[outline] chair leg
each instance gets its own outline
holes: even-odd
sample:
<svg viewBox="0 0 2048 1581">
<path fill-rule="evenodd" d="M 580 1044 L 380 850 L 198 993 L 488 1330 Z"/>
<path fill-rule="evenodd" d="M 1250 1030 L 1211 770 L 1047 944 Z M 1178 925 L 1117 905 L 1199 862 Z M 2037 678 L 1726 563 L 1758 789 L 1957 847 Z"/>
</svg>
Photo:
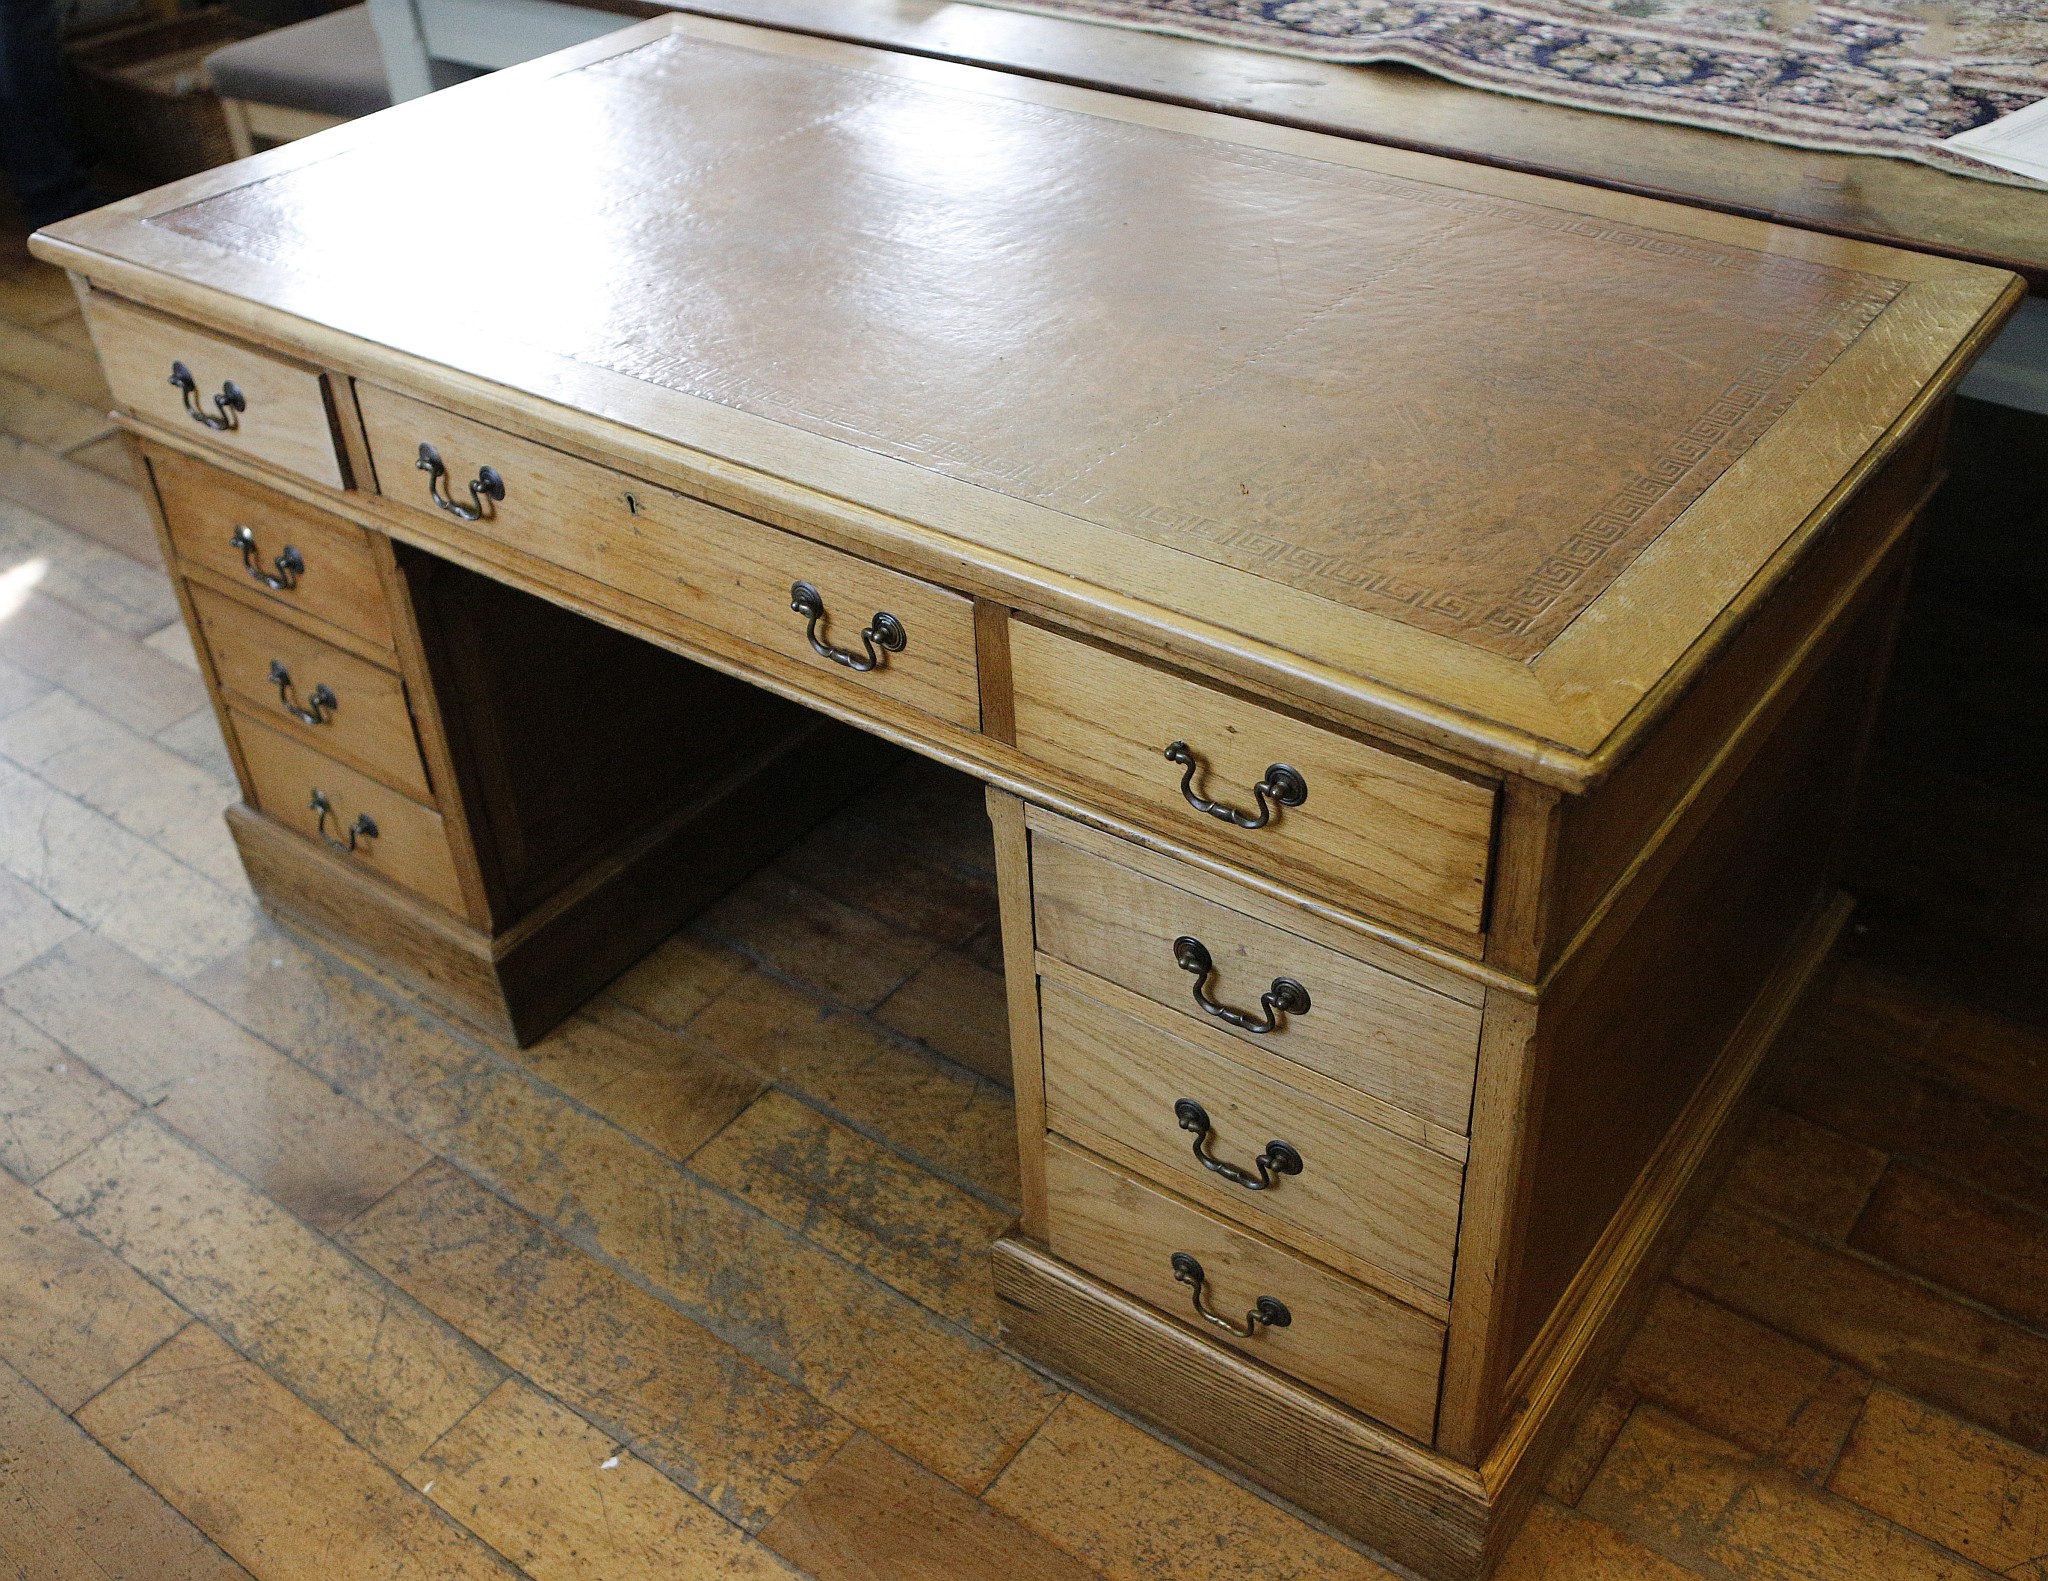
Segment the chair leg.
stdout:
<svg viewBox="0 0 2048 1581">
<path fill-rule="evenodd" d="M 246 107 L 244 101 L 222 98 L 221 105 L 226 121 L 231 146 L 237 159 L 250 157 L 255 151 L 253 136 Z"/>
</svg>

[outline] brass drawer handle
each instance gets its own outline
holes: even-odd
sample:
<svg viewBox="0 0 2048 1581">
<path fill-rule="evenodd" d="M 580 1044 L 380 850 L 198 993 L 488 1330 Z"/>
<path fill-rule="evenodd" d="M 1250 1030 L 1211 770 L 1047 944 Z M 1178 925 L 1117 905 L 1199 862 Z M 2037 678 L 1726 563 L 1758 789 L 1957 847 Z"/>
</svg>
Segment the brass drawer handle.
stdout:
<svg viewBox="0 0 2048 1581">
<path fill-rule="evenodd" d="M 866 656 L 828 644 L 820 637 L 818 629 L 826 614 L 822 597 L 815 587 L 805 582 L 796 582 L 791 589 L 791 609 L 806 619 L 806 636 L 810 646 L 820 656 L 849 669 L 864 673 L 878 669 L 886 663 L 887 654 L 905 651 L 908 633 L 896 617 L 886 612 L 876 612 L 870 625 L 859 632 Z"/>
<path fill-rule="evenodd" d="M 506 494 L 505 482 L 493 467 L 480 466 L 477 477 L 468 484 L 472 504 L 466 506 L 451 496 L 446 490 L 447 468 L 433 444 L 421 442 L 415 467 L 429 474 L 430 497 L 439 508 L 460 520 L 472 522 L 484 519 L 493 513 L 485 501 L 502 502 Z"/>
<path fill-rule="evenodd" d="M 367 813 L 359 813 L 347 829 L 345 840 L 329 832 L 329 822 L 334 813 L 329 800 L 322 790 L 315 788 L 312 792 L 309 808 L 317 813 L 316 828 L 323 842 L 333 849 L 346 853 L 356 853 L 360 840 L 377 838 L 379 831 L 377 826 Z"/>
<path fill-rule="evenodd" d="M 1205 1168 L 1248 1190 L 1261 1191 L 1274 1188 L 1280 1175 L 1300 1175 L 1304 1166 L 1299 1151 L 1284 1141 L 1273 1139 L 1253 1162 L 1256 1173 L 1216 1157 L 1207 1150 L 1213 1127 L 1206 1109 L 1194 1100 L 1180 1097 L 1173 1106 L 1174 1117 L 1181 1129 L 1194 1135 L 1193 1154 Z"/>
<path fill-rule="evenodd" d="M 1202 942 L 1191 936 L 1176 937 L 1173 947 L 1176 964 L 1195 978 L 1193 997 L 1203 1012 L 1252 1034 L 1265 1035 L 1283 1027 L 1283 1016 L 1305 1014 L 1312 1008 L 1309 993 L 1301 983 L 1288 977 L 1276 977 L 1260 999 L 1261 1014 L 1257 1017 L 1210 998 L 1206 990 L 1215 969 L 1212 956 Z"/>
<path fill-rule="evenodd" d="M 1280 1328 L 1291 1326 L 1291 1313 L 1284 1303 L 1270 1296 L 1261 1296 L 1247 1313 L 1242 1327 L 1210 1309 L 1204 1301 L 1205 1272 L 1198 1260 L 1186 1251 L 1176 1251 L 1171 1256 L 1170 1263 L 1175 1280 L 1191 1287 L 1193 1309 L 1208 1323 L 1242 1339 L 1254 1338 L 1262 1327 Z"/>
<path fill-rule="evenodd" d="M 1297 770 L 1283 763 L 1269 765 L 1264 779 L 1252 788 L 1259 810 L 1254 816 L 1224 804 L 1207 800 L 1194 791 L 1192 782 L 1201 764 L 1184 740 L 1176 740 L 1164 750 L 1166 760 L 1185 766 L 1179 790 L 1188 804 L 1199 811 L 1247 830 L 1263 828 L 1273 820 L 1275 807 L 1297 807 L 1305 802 L 1308 792 L 1305 780 Z"/>
<path fill-rule="evenodd" d="M 272 590 L 294 590 L 305 569 L 303 557 L 295 547 L 288 545 L 273 560 L 274 574 L 264 571 L 258 564 L 259 554 L 253 530 L 246 525 L 236 525 L 231 536 L 230 545 L 239 551 L 245 568 L 252 579 Z"/>
<path fill-rule="evenodd" d="M 237 428 L 239 417 L 247 408 L 246 398 L 233 381 L 224 381 L 219 393 L 213 397 L 214 412 L 210 414 L 204 410 L 196 379 L 182 361 L 173 361 L 168 383 L 180 390 L 188 418 L 214 431 L 229 431 Z"/>
<path fill-rule="evenodd" d="M 315 726 L 329 723 L 338 703 L 336 696 L 325 683 L 316 684 L 304 708 L 294 702 L 291 695 L 293 683 L 290 673 L 281 661 L 273 659 L 269 667 L 269 681 L 277 687 L 281 703 L 287 712 L 302 723 Z"/>
</svg>

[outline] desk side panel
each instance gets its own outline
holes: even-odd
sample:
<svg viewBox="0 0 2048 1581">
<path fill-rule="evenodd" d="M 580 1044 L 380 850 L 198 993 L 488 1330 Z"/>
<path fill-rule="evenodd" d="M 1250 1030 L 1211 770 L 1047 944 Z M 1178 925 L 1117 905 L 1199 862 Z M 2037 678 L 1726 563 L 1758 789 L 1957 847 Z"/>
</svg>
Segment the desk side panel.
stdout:
<svg viewBox="0 0 2048 1581">
<path fill-rule="evenodd" d="M 1503 1362 L 1522 1356 L 1800 929 L 1833 891 L 1842 829 L 1852 809 L 1872 699 L 1886 669 L 1907 557 L 1902 543 L 1821 655 L 1738 751 L 1544 995 L 1536 1030 L 1534 1090 L 1520 1196 L 1519 1254 L 1502 1297 Z"/>
</svg>

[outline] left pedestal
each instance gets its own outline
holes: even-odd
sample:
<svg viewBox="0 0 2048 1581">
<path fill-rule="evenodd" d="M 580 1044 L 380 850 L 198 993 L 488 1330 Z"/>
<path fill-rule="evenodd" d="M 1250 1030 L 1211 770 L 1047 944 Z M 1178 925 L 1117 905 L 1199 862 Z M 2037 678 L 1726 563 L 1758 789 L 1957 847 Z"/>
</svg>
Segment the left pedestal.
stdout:
<svg viewBox="0 0 2048 1581">
<path fill-rule="evenodd" d="M 244 795 L 229 820 L 255 892 L 280 917 L 358 952 L 487 1033 L 529 1043 L 701 907 L 756 868 L 868 781 L 891 751 L 868 737 L 657 647 L 426 554 L 215 465 L 146 441 L 137 447 L 164 550 Z"/>
</svg>

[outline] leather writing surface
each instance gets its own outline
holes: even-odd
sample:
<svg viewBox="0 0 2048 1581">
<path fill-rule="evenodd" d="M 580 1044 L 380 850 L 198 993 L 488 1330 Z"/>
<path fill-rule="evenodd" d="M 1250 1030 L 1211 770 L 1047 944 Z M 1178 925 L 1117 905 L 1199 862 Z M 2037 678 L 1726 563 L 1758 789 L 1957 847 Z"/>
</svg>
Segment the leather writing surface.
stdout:
<svg viewBox="0 0 2048 1581">
<path fill-rule="evenodd" d="M 165 214 L 151 222 L 332 284 L 336 327 L 381 293 L 537 348 L 785 423 L 1515 658 L 1533 657 L 1763 432 L 1903 287 L 1889 279 L 1514 200 L 963 89 L 674 35 L 539 83 L 426 143 L 385 138 Z"/>
</svg>

